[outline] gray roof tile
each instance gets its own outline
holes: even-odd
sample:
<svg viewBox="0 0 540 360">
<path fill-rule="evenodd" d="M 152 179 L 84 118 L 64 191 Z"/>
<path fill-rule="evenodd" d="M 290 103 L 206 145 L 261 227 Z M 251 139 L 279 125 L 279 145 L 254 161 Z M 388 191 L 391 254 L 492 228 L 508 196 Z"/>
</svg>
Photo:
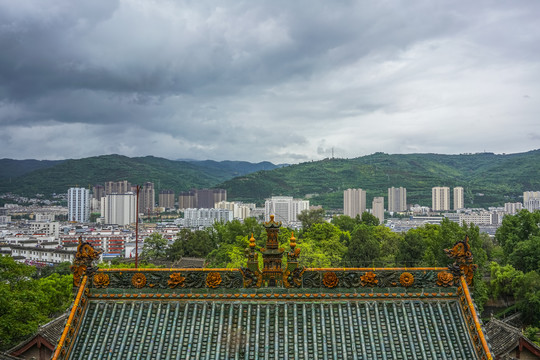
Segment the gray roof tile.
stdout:
<svg viewBox="0 0 540 360">
<path fill-rule="evenodd" d="M 335 300 L 319 301 L 237 301 L 217 300 L 195 301 L 131 301 L 90 300 L 75 343 L 69 359 L 132 359 L 136 358 L 147 359 L 317 359 L 460 359 L 467 360 L 478 359 L 457 300 L 361 300 L 339 301 Z"/>
</svg>

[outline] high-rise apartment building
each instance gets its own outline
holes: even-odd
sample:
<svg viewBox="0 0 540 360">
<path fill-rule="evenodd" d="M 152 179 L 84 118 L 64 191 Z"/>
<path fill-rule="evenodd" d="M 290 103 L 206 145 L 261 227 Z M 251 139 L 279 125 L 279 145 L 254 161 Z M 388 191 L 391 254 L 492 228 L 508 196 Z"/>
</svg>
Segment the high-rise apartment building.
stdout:
<svg viewBox="0 0 540 360">
<path fill-rule="evenodd" d="M 524 206 L 527 201 L 531 200 L 529 199 L 540 198 L 540 191 L 525 191 L 523 194 L 523 202 Z"/>
<path fill-rule="evenodd" d="M 450 210 L 450 187 L 432 187 L 432 211 L 446 211 Z"/>
<path fill-rule="evenodd" d="M 505 203 L 504 205 L 504 209 L 505 213 L 510 215 L 514 215 L 523 209 L 523 204 L 519 202 L 514 202 L 516 203 Z"/>
<path fill-rule="evenodd" d="M 464 188 L 462 187 L 455 187 L 453 190 L 453 199 L 454 201 L 453 206 L 453 210 L 457 210 L 465 208 L 464 203 Z"/>
<path fill-rule="evenodd" d="M 70 188 L 68 191 L 67 201 L 68 203 L 68 220 L 76 222 L 84 223 L 89 221 L 90 213 L 90 190 L 83 188 Z"/>
<path fill-rule="evenodd" d="M 374 197 L 372 203 L 372 215 L 373 215 L 379 219 L 379 223 L 382 224 L 384 223 L 384 197 Z"/>
<path fill-rule="evenodd" d="M 159 206 L 163 208 L 170 209 L 174 208 L 175 199 L 175 195 L 173 190 L 160 190 L 159 193 Z"/>
<path fill-rule="evenodd" d="M 97 199 L 98 201 L 102 200 L 100 199 L 105 196 L 105 187 L 102 185 L 95 185 L 94 187 L 93 185 L 92 197 L 93 199 Z"/>
<path fill-rule="evenodd" d="M 122 180 L 124 181 L 116 181 L 118 182 L 111 181 L 105 182 L 104 191 L 105 191 L 105 195 L 110 194 L 115 194 L 113 193 L 122 194 L 127 193 L 132 191 L 132 187 L 130 183 L 126 180 Z"/>
<path fill-rule="evenodd" d="M 402 212 L 407 210 L 407 201 L 406 188 L 402 187 L 397 188 L 393 187 L 388 188 L 388 212 Z"/>
<path fill-rule="evenodd" d="M 358 189 L 348 189 L 344 191 L 344 214 L 351 217 L 355 217 L 361 214 L 366 211 L 366 192 L 360 188 Z"/>
<path fill-rule="evenodd" d="M 178 201 L 178 207 L 180 210 L 196 208 L 196 199 L 196 194 L 194 190 L 186 192 L 182 192 L 179 194 Z"/>
<path fill-rule="evenodd" d="M 270 221 L 270 215 L 274 215 L 276 221 L 280 221 L 286 225 L 298 221 L 297 216 L 299 214 L 304 210 L 309 210 L 309 200 L 303 200 L 293 199 L 293 197 L 283 196 L 276 196 L 265 201 L 265 217 L 266 221 Z"/>
<path fill-rule="evenodd" d="M 155 194 L 154 183 L 150 182 L 146 182 L 140 189 L 139 194 L 139 213 L 145 213 L 145 214 L 153 212 L 155 207 Z"/>
<path fill-rule="evenodd" d="M 525 191 L 523 195 L 523 207 L 529 211 L 533 211 L 538 210 L 540 209 L 540 191 Z"/>
<path fill-rule="evenodd" d="M 136 195 L 130 191 L 126 193 L 118 194 L 109 194 L 102 198 L 101 203 L 101 213 L 106 224 L 128 225 L 136 222 L 137 217 L 136 206 Z"/>
<path fill-rule="evenodd" d="M 221 201 L 227 201 L 227 191 L 224 189 L 192 189 L 188 192 L 183 192 L 179 194 L 179 209 L 196 208 L 215 208 L 215 205 Z"/>
</svg>

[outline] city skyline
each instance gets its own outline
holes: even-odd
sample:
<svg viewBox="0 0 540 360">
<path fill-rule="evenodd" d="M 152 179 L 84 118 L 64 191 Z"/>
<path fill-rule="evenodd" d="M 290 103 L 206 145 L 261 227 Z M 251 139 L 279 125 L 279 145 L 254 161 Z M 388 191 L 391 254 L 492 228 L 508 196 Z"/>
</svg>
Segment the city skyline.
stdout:
<svg viewBox="0 0 540 360">
<path fill-rule="evenodd" d="M 128 156 L 152 155 L 167 158 L 262 161 L 295 163 L 332 157 L 350 158 L 378 152 L 395 153 L 517 153 L 539 148 L 540 124 L 535 117 L 538 112 L 540 33 L 536 14 L 540 12 L 540 3 L 533 1 L 494 3 L 401 1 L 388 3 L 236 2 L 229 4 L 214 2 L 181 2 L 157 1 L 150 4 L 133 0 L 112 1 L 102 0 L 85 4 L 55 0 L 46 3 L 24 1 L 0 3 L 0 44 L 4 50 L 0 67 L 0 136 L 3 146 L 1 157 L 16 159 L 65 159 L 117 153 Z M 279 129 L 279 136 L 268 136 L 266 129 Z"/>
</svg>

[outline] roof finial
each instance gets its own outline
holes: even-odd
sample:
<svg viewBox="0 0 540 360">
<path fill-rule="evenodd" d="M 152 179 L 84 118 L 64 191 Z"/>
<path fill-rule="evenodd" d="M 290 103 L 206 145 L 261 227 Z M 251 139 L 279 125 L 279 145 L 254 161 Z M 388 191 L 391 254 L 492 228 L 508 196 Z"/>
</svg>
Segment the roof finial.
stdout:
<svg viewBox="0 0 540 360">
<path fill-rule="evenodd" d="M 294 231 L 291 232 L 290 245 L 290 246 L 293 251 L 296 246 L 296 238 L 294 236 Z"/>
</svg>

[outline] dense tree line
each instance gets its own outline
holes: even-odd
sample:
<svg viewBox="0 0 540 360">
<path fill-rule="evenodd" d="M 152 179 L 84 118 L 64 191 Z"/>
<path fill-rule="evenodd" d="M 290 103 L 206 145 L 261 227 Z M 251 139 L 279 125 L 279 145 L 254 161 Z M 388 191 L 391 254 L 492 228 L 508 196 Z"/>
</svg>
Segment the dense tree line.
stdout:
<svg viewBox="0 0 540 360">
<path fill-rule="evenodd" d="M 72 301 L 72 275 L 65 275 L 69 270 L 69 263 L 56 267 L 57 272 L 48 268 L 37 270 L 35 267 L 16 262 L 9 256 L 0 255 L 0 350 L 5 350 L 19 343 L 37 330 L 38 326 L 47 322 L 52 318 L 64 312 Z"/>
</svg>

